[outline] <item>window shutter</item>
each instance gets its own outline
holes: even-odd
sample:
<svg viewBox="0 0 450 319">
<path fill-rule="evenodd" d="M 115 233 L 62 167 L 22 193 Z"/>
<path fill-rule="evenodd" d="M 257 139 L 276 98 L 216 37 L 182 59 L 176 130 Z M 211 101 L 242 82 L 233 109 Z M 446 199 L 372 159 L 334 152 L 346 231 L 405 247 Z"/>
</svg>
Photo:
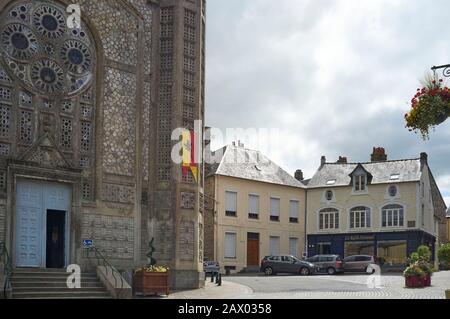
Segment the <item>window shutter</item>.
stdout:
<svg viewBox="0 0 450 319">
<path fill-rule="evenodd" d="M 270 254 L 274 256 L 276 256 L 280 254 L 280 238 L 278 237 L 270 237 Z"/>
<path fill-rule="evenodd" d="M 226 233 L 225 236 L 225 258 L 236 258 L 236 234 L 234 233 Z"/>
<path fill-rule="evenodd" d="M 296 238 L 290 238 L 289 247 L 290 255 L 295 256 L 299 255 L 298 254 L 298 239 Z"/>
<path fill-rule="evenodd" d="M 290 218 L 298 218 L 299 216 L 299 201 L 290 200 Z"/>
<path fill-rule="evenodd" d="M 270 203 L 270 212 L 271 216 L 275 216 L 279 217 L 280 215 L 280 199 L 275 198 L 271 198 Z"/>
<path fill-rule="evenodd" d="M 226 211 L 235 212 L 237 212 L 237 193 L 233 192 L 228 192 L 227 190 L 226 195 Z"/>
<path fill-rule="evenodd" d="M 249 195 L 249 213 L 252 214 L 259 214 L 259 196 L 255 195 Z"/>
</svg>

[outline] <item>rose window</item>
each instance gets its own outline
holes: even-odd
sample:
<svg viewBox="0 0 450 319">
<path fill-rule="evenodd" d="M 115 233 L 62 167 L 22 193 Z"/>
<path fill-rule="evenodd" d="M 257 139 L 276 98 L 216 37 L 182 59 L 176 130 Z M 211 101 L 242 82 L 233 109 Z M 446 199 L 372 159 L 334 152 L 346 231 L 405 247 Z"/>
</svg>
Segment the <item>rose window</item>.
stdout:
<svg viewBox="0 0 450 319">
<path fill-rule="evenodd" d="M 84 22 L 79 29 L 70 29 L 67 25 L 67 16 L 65 8 L 45 2 L 28 0 L 14 5 L 5 11 L 0 17 L 0 57 L 5 67 L 24 87 L 33 92 L 51 97 L 71 97 L 84 91 L 92 85 L 95 61 L 92 43 L 94 42 Z"/>
</svg>

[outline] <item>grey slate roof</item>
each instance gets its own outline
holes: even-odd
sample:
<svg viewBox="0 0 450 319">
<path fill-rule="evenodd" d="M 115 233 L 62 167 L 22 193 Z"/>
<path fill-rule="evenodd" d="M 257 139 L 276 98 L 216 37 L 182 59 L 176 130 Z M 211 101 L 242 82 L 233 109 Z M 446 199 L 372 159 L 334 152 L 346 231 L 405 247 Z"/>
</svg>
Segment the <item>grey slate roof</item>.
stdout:
<svg viewBox="0 0 450 319">
<path fill-rule="evenodd" d="M 420 181 L 421 175 L 421 164 L 420 159 L 409 159 L 405 160 L 401 160 L 381 162 L 361 163 L 361 164 L 373 177 L 371 184 L 395 183 L 402 182 L 409 182 Z M 308 188 L 347 186 L 351 184 L 351 178 L 349 175 L 354 171 L 358 164 L 356 163 L 326 163 L 319 169 L 308 184 Z M 395 180 L 391 180 L 391 176 L 395 174 L 399 174 L 399 178 Z M 336 180 L 335 185 L 326 185 L 329 180 Z"/>
<path fill-rule="evenodd" d="M 268 183 L 302 188 L 306 188 L 305 186 L 269 159 L 259 151 L 252 150 L 241 147 L 231 145 L 223 148 L 213 153 L 217 156 L 222 152 L 223 152 L 219 163 L 213 164 L 210 167 L 207 171 L 207 176 L 216 175 L 226 176 L 251 180 Z"/>
</svg>

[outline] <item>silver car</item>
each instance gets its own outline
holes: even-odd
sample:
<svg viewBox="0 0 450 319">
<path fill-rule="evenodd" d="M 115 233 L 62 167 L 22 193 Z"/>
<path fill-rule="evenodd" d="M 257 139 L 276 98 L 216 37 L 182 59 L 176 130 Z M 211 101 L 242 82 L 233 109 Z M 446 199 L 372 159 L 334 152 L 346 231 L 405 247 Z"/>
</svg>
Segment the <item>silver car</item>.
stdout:
<svg viewBox="0 0 450 319">
<path fill-rule="evenodd" d="M 343 262 L 344 271 L 347 272 L 361 272 L 368 273 L 368 269 L 370 265 L 372 265 L 377 264 L 377 263 L 374 257 L 369 255 L 355 255 L 353 256 L 349 256 L 344 259 Z"/>
</svg>

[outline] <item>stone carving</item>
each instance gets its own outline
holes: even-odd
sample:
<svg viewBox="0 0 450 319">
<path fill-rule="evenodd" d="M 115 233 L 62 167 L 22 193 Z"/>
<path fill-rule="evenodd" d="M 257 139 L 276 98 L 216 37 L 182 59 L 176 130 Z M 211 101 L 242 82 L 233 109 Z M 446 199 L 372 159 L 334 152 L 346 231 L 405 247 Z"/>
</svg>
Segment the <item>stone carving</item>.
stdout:
<svg viewBox="0 0 450 319">
<path fill-rule="evenodd" d="M 180 222 L 179 230 L 180 228 L 179 235 L 179 245 L 178 252 L 181 260 L 186 261 L 194 261 L 195 235 L 195 227 L 193 221 L 184 220 Z"/>
<path fill-rule="evenodd" d="M 106 216 L 91 214 L 83 214 L 81 221 L 82 230 L 81 233 L 83 239 L 92 239 L 96 247 L 100 249 L 105 255 L 106 258 L 117 259 L 132 259 L 134 255 L 134 219 L 127 217 Z"/>
<path fill-rule="evenodd" d="M 154 200 L 156 208 L 163 209 L 170 209 L 172 206 L 171 197 L 172 199 L 171 192 L 167 191 L 157 191 L 156 193 L 155 191 L 155 196 Z"/>
<path fill-rule="evenodd" d="M 195 207 L 195 193 L 187 192 L 181 192 L 181 208 L 186 209 L 194 209 Z"/>
<path fill-rule="evenodd" d="M 136 117 L 135 106 L 136 78 L 134 74 L 129 73 L 110 68 L 107 68 L 106 75 L 106 86 L 104 116 L 104 139 L 103 146 L 104 150 L 103 161 L 103 165 L 106 172 L 119 175 L 134 176 L 134 169 L 136 146 L 135 129 Z"/>
<path fill-rule="evenodd" d="M 173 222 L 170 216 L 170 211 L 161 210 L 157 220 L 155 222 L 156 225 L 155 230 L 155 237 L 158 244 L 156 251 L 156 256 L 158 260 L 163 261 L 170 261 L 172 258 L 174 250 L 174 231 Z"/>
<path fill-rule="evenodd" d="M 67 161 L 56 145 L 49 136 L 46 134 L 42 136 L 34 146 L 25 152 L 20 158 L 20 159 L 24 161 L 36 163 L 41 165 L 59 167 L 72 167 L 71 163 Z"/>
<path fill-rule="evenodd" d="M 129 204 L 133 204 L 135 200 L 135 191 L 134 187 L 104 183 L 102 191 L 102 198 L 104 201 L 120 203 Z"/>
</svg>

